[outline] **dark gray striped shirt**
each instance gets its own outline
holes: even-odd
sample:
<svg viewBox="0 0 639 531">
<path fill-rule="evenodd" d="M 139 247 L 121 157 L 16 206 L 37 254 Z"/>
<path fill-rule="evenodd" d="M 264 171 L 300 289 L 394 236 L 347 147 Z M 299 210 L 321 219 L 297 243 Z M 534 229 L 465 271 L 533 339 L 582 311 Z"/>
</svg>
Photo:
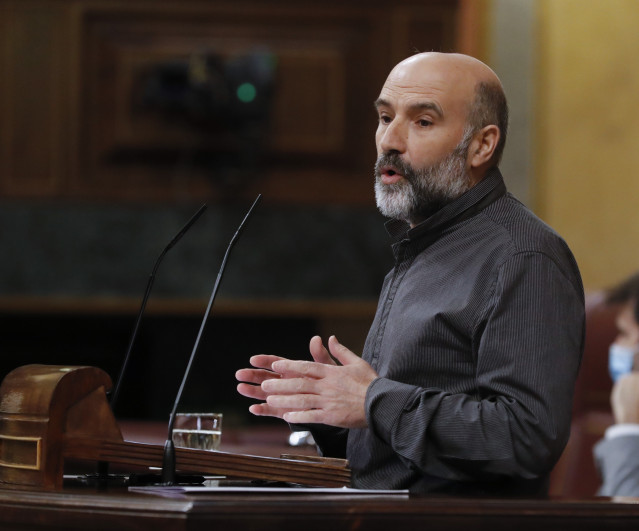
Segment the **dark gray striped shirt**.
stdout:
<svg viewBox="0 0 639 531">
<path fill-rule="evenodd" d="M 409 488 L 420 491 L 519 494 L 543 491 L 546 477 L 561 454 L 569 435 L 573 389 L 583 349 L 584 321 L 583 289 L 577 265 L 568 247 L 558 235 L 507 192 L 500 173 L 495 169 L 479 184 L 413 229 L 390 222 L 397 238 L 393 248 L 397 264 L 385 279 L 375 317 L 362 355 L 380 375 L 367 389 L 366 410 L 369 428 L 348 430 L 312 430 L 324 454 L 346 455 L 351 465 L 355 488 Z"/>
</svg>

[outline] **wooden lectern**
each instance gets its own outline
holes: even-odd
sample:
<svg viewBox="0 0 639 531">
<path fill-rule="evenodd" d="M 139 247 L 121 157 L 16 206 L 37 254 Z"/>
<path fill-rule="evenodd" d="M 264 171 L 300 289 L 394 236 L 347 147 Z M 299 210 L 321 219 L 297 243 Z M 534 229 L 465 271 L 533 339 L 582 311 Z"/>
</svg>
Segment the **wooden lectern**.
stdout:
<svg viewBox="0 0 639 531">
<path fill-rule="evenodd" d="M 25 486 L 49 490 L 62 489 L 65 459 L 113 463 L 138 467 L 162 467 L 163 446 L 124 441 L 120 430 L 106 398 L 106 392 L 111 386 L 111 379 L 104 371 L 93 367 L 68 367 L 44 365 L 28 365 L 16 369 L 6 376 L 0 387 L 0 484 Z M 345 460 L 313 458 L 275 458 L 181 448 L 176 448 L 176 467 L 178 471 L 209 475 L 222 475 L 234 478 L 280 481 L 313 486 L 334 487 L 347 486 L 350 482 L 350 471 Z"/>
</svg>

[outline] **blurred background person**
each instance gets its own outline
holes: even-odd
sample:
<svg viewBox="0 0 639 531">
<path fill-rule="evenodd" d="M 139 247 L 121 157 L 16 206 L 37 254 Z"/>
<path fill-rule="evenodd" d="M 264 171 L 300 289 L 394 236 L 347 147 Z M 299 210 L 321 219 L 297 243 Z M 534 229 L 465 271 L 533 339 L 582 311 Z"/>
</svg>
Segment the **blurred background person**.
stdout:
<svg viewBox="0 0 639 531">
<path fill-rule="evenodd" d="M 604 438 L 594 446 L 595 459 L 602 481 L 602 485 L 598 493 L 604 496 L 639 496 L 639 371 L 638 353 L 639 351 L 639 271 L 608 292 L 606 300 L 607 304 L 620 306 L 615 321 L 618 333 L 609 350 L 609 373 L 615 383 L 611 395 L 611 406 L 615 423 L 606 430 Z"/>
</svg>

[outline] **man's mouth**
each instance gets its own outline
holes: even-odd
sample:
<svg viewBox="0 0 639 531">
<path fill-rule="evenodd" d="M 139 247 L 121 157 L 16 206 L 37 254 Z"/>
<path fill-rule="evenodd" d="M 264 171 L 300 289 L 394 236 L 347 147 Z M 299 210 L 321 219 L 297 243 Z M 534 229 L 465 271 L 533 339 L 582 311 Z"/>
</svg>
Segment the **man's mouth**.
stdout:
<svg viewBox="0 0 639 531">
<path fill-rule="evenodd" d="M 381 168 L 380 175 L 382 184 L 393 184 L 399 181 L 405 177 L 398 172 L 396 168 L 392 166 L 386 166 Z"/>
</svg>

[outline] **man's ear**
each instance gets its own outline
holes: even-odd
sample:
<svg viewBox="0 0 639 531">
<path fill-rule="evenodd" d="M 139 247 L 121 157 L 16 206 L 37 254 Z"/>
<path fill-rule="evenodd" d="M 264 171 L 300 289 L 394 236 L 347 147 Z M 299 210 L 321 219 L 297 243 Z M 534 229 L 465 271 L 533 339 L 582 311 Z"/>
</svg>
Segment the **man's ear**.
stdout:
<svg viewBox="0 0 639 531">
<path fill-rule="evenodd" d="M 477 168 L 486 164 L 491 160 L 500 138 L 500 130 L 495 124 L 486 126 L 476 133 L 471 144 L 471 148 L 469 151 L 470 159 L 469 161 L 471 168 Z"/>
</svg>

